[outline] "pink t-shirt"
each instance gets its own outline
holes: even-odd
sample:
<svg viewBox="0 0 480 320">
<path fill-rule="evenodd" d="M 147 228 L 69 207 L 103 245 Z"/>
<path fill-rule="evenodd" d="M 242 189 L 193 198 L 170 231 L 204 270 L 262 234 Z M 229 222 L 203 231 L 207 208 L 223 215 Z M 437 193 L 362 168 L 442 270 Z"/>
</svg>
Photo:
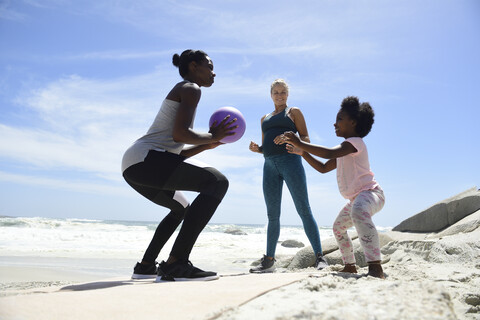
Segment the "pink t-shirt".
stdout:
<svg viewBox="0 0 480 320">
<path fill-rule="evenodd" d="M 353 145 L 358 151 L 337 159 L 337 179 L 339 190 L 343 197 L 347 199 L 352 200 L 362 191 L 373 189 L 379 185 L 375 180 L 374 175 L 370 168 L 367 148 L 361 137 L 352 137 L 345 140 Z"/>
</svg>

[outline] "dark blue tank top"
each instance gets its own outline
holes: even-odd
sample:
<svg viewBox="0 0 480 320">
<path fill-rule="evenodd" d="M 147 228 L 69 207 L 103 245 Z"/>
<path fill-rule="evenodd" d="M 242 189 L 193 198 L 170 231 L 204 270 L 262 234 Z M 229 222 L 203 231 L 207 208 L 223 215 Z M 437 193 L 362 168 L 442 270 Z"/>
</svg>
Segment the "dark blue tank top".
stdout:
<svg viewBox="0 0 480 320">
<path fill-rule="evenodd" d="M 280 145 L 275 144 L 273 141 L 275 137 L 287 131 L 297 132 L 294 122 L 288 117 L 287 113 L 290 108 L 285 108 L 283 111 L 275 115 L 268 114 L 264 119 L 262 125 L 262 131 L 264 135 L 264 138 L 262 146 L 264 157 L 281 154 L 287 154 L 288 152 L 286 149 L 286 144 Z"/>
</svg>

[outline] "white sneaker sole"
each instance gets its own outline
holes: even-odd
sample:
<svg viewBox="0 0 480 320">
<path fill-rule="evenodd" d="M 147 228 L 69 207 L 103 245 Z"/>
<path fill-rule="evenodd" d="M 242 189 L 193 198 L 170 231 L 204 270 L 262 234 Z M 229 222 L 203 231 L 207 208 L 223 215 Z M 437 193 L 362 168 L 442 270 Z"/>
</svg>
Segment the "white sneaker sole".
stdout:
<svg viewBox="0 0 480 320">
<path fill-rule="evenodd" d="M 145 275 L 137 274 L 133 274 L 131 277 L 131 279 L 137 280 L 144 279 L 152 279 L 157 277 L 157 275 L 156 274 L 152 275 Z"/>
<path fill-rule="evenodd" d="M 252 269 L 248 272 L 253 273 L 271 273 L 275 272 L 276 268 L 277 267 L 271 267 L 271 268 L 260 270 L 252 270 Z"/>
<path fill-rule="evenodd" d="M 319 265 L 315 268 L 318 270 L 322 270 L 328 267 L 329 265 L 325 263 L 319 263 Z"/>
<path fill-rule="evenodd" d="M 219 276 L 217 275 L 213 276 L 198 278 L 174 278 L 174 280 L 173 281 L 169 280 L 163 280 L 162 281 L 161 276 L 156 276 L 156 280 L 155 281 L 156 283 L 165 282 L 184 281 L 210 281 L 219 279 Z"/>
</svg>

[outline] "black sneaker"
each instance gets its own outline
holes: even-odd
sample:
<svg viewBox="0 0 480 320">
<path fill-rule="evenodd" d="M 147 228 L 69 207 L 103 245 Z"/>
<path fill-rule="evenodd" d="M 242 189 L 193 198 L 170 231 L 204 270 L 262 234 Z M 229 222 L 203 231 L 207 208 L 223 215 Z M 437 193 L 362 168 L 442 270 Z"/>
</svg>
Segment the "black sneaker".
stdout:
<svg viewBox="0 0 480 320">
<path fill-rule="evenodd" d="M 275 259 L 270 259 L 265 255 L 264 255 L 261 260 L 261 262 L 258 266 L 254 267 L 249 270 L 250 273 L 269 273 L 274 272 L 276 268 L 275 265 Z"/>
<path fill-rule="evenodd" d="M 315 267 L 317 270 L 321 270 L 329 266 L 328 265 L 328 264 L 324 257 L 319 253 L 318 253 L 316 258 Z"/>
<path fill-rule="evenodd" d="M 204 271 L 193 266 L 193 265 L 189 260 L 183 261 L 177 261 L 173 263 L 168 265 L 163 261 L 158 268 L 158 273 L 155 282 L 174 281 L 204 281 L 215 280 L 219 278 L 216 272 Z"/>
<path fill-rule="evenodd" d="M 137 263 L 134 268 L 134 271 L 132 275 L 131 279 L 148 279 L 155 278 L 157 275 L 157 264 L 159 263 L 155 262 L 154 264 L 148 265 L 142 264 L 138 262 Z"/>
</svg>

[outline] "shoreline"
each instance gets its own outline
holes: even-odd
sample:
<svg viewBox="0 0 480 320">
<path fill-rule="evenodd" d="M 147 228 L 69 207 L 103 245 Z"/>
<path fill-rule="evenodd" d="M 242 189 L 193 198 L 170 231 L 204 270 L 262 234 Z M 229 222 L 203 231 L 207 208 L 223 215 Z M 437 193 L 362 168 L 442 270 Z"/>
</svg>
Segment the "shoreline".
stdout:
<svg viewBox="0 0 480 320">
<path fill-rule="evenodd" d="M 343 319 L 348 318 L 365 319 L 480 319 L 480 243 L 480 227 L 471 232 L 440 236 L 433 234 L 394 232 L 388 233 L 393 240 L 382 248 L 382 264 L 387 278 L 383 280 L 365 276 L 367 267 L 358 267 L 358 274 L 348 274 L 337 272 L 342 268 L 341 264 L 330 265 L 327 269 L 320 271 L 310 268 L 295 270 L 279 269 L 277 273 L 261 274 L 224 274 L 216 281 L 155 283 L 153 279 L 132 281 L 128 276 L 88 279 L 84 282 L 80 273 L 67 271 L 63 275 L 76 283 L 50 281 L 62 279 L 61 273 L 52 273 L 48 269 L 38 270 L 48 286 L 34 286 L 0 297 L 0 319 L 104 319 L 116 314 L 127 320 L 156 314 L 162 318 L 217 320 L 248 320 L 260 317 L 267 320 L 284 319 Z M 9 267 L 2 267 L 0 271 L 8 271 Z M 134 303 L 130 300 L 132 296 L 136 297 Z"/>
<path fill-rule="evenodd" d="M 345 319 L 372 320 L 424 319 L 432 320 L 459 319 L 480 320 L 480 192 L 473 189 L 438 204 L 404 221 L 403 228 L 415 228 L 416 232 L 401 229 L 400 225 L 380 236 L 382 263 L 386 280 L 366 276 L 366 263 L 358 239 L 353 240 L 358 274 L 340 273 L 343 265 L 335 239 L 326 239 L 321 243 L 329 266 L 320 271 L 310 267 L 314 258 L 312 248 L 294 249 L 294 256 L 277 257 L 277 273 L 250 274 L 245 271 L 235 274 L 217 269 L 220 279 L 212 281 L 196 281 L 155 283 L 154 279 L 131 280 L 131 260 L 124 259 L 125 267 L 121 266 L 119 277 L 104 277 L 101 272 L 87 274 L 89 270 L 109 271 L 108 258 L 87 260 L 62 258 L 54 259 L 44 257 L 36 261 L 42 265 L 32 271 L 32 257 L 18 257 L 15 265 L 6 265 L 0 256 L 1 279 L 8 279 L 0 297 L 0 316 L 1 320 L 34 319 L 88 320 L 117 318 L 132 319 L 156 317 L 161 319 L 192 320 L 248 320 L 260 318 L 264 320 L 315 319 L 341 320 Z M 61 268 L 76 261 L 79 267 L 75 269 Z M 437 232 L 439 222 L 446 226 Z M 239 265 L 243 266 L 249 262 L 241 260 Z M 20 278 L 23 282 L 14 282 Z"/>
</svg>

